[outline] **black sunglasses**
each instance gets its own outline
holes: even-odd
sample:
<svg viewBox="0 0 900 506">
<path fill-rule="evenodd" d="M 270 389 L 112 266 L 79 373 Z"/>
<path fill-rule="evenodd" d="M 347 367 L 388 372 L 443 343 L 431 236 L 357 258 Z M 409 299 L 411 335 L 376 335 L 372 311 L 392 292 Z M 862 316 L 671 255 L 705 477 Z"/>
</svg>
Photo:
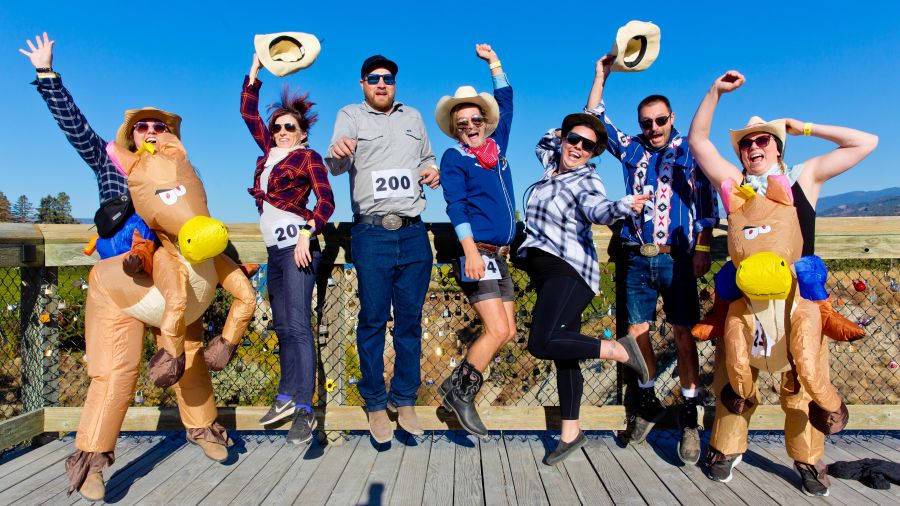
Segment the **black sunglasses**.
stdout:
<svg viewBox="0 0 900 506">
<path fill-rule="evenodd" d="M 463 118 L 458 120 L 456 125 L 459 130 L 463 130 L 468 128 L 471 120 L 471 125 L 476 128 L 481 127 L 484 123 L 484 118 L 479 115 L 474 115 L 468 119 Z"/>
<path fill-rule="evenodd" d="M 638 121 L 640 126 L 643 130 L 648 130 L 652 128 L 654 121 L 657 126 L 661 127 L 666 125 L 671 117 L 671 113 L 665 116 L 661 116 L 654 119 L 649 119 L 649 118 Z"/>
<path fill-rule="evenodd" d="M 565 136 L 565 140 L 569 145 L 574 146 L 581 142 L 582 148 L 588 151 L 593 152 L 597 146 L 597 142 L 586 138 L 574 132 L 570 132 Z"/>
<path fill-rule="evenodd" d="M 748 150 L 752 148 L 753 144 L 755 144 L 761 149 L 765 149 L 773 138 L 771 135 L 763 135 L 752 139 L 750 138 L 744 138 L 739 141 L 739 146 L 740 150 Z"/>
<path fill-rule="evenodd" d="M 395 75 L 389 73 L 387 74 L 368 74 L 366 77 L 366 82 L 370 85 L 374 85 L 378 84 L 379 80 L 383 78 L 385 85 L 395 85 Z"/>
<path fill-rule="evenodd" d="M 293 123 L 285 123 L 283 124 L 274 124 L 272 128 L 272 133 L 277 134 L 284 128 L 285 131 L 293 133 L 297 130 L 297 125 Z"/>
<path fill-rule="evenodd" d="M 156 121 L 149 122 L 147 121 L 139 121 L 134 124 L 133 130 L 138 133 L 143 134 L 147 133 L 151 127 L 155 133 L 164 133 L 168 132 L 168 127 L 165 123 Z"/>
</svg>

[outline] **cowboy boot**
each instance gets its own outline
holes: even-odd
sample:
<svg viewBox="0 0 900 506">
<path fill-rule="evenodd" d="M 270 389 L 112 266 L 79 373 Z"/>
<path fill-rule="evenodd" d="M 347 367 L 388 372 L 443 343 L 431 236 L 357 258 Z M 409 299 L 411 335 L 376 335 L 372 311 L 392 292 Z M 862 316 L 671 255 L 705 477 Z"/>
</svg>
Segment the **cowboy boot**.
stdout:
<svg viewBox="0 0 900 506">
<path fill-rule="evenodd" d="M 483 385 L 483 374 L 467 361 L 463 360 L 461 364 L 456 368 L 450 378 L 451 385 L 444 395 L 443 400 L 443 406 L 448 410 L 455 413 L 460 424 L 467 432 L 480 437 L 488 436 L 488 431 L 484 426 L 474 406 L 475 397 Z M 440 390 L 444 393 L 447 381 L 445 381 Z"/>
</svg>

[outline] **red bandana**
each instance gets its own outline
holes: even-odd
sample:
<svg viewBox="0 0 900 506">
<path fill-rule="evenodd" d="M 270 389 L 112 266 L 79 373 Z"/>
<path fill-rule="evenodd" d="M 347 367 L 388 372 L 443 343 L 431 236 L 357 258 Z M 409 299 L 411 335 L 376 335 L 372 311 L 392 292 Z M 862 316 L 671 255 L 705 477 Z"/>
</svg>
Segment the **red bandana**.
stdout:
<svg viewBox="0 0 900 506">
<path fill-rule="evenodd" d="M 494 139 L 488 137 L 482 145 L 477 148 L 473 148 L 466 145 L 462 146 L 467 153 L 474 155 L 482 167 L 489 170 L 497 165 L 499 158 L 499 149 L 498 145 Z"/>
</svg>

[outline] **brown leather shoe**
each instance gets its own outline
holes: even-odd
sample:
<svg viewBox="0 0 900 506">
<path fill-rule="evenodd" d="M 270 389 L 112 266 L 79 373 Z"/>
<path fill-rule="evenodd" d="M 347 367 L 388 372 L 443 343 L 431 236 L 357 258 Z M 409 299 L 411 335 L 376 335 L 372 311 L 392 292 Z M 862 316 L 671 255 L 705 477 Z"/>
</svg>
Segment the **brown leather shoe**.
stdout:
<svg viewBox="0 0 900 506">
<path fill-rule="evenodd" d="M 228 457 L 228 450 L 226 446 L 222 444 L 209 441 L 202 439 L 194 439 L 189 436 L 186 438 L 191 443 L 199 446 L 207 457 L 212 460 L 220 463 L 225 461 Z"/>
<path fill-rule="evenodd" d="M 105 485 L 101 473 L 92 473 L 87 475 L 84 482 L 80 488 L 79 492 L 83 498 L 89 501 L 103 501 L 105 494 Z"/>
<path fill-rule="evenodd" d="M 395 406 L 390 401 L 388 404 L 388 409 L 398 414 L 397 422 L 404 430 L 413 435 L 423 435 L 424 433 L 416 414 L 414 406 Z"/>
<path fill-rule="evenodd" d="M 393 427 L 387 415 L 386 410 L 379 410 L 368 412 L 368 418 L 370 430 L 370 433 L 375 441 L 380 444 L 391 442 L 393 435 Z"/>
</svg>

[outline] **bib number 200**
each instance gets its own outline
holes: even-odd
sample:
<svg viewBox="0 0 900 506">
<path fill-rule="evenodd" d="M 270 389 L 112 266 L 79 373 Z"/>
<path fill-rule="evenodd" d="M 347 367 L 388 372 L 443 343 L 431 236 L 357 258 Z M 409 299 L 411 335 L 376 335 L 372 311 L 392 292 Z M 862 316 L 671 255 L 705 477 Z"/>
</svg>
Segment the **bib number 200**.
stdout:
<svg viewBox="0 0 900 506">
<path fill-rule="evenodd" d="M 388 198 L 398 198 L 413 197 L 414 193 L 413 182 L 410 169 L 388 169 L 372 172 L 373 195 L 375 201 Z"/>
<path fill-rule="evenodd" d="M 407 190 L 411 188 L 411 183 L 408 176 L 402 176 L 400 177 L 393 176 L 386 178 L 380 177 L 376 179 L 376 192 L 394 191 L 401 189 Z"/>
</svg>

